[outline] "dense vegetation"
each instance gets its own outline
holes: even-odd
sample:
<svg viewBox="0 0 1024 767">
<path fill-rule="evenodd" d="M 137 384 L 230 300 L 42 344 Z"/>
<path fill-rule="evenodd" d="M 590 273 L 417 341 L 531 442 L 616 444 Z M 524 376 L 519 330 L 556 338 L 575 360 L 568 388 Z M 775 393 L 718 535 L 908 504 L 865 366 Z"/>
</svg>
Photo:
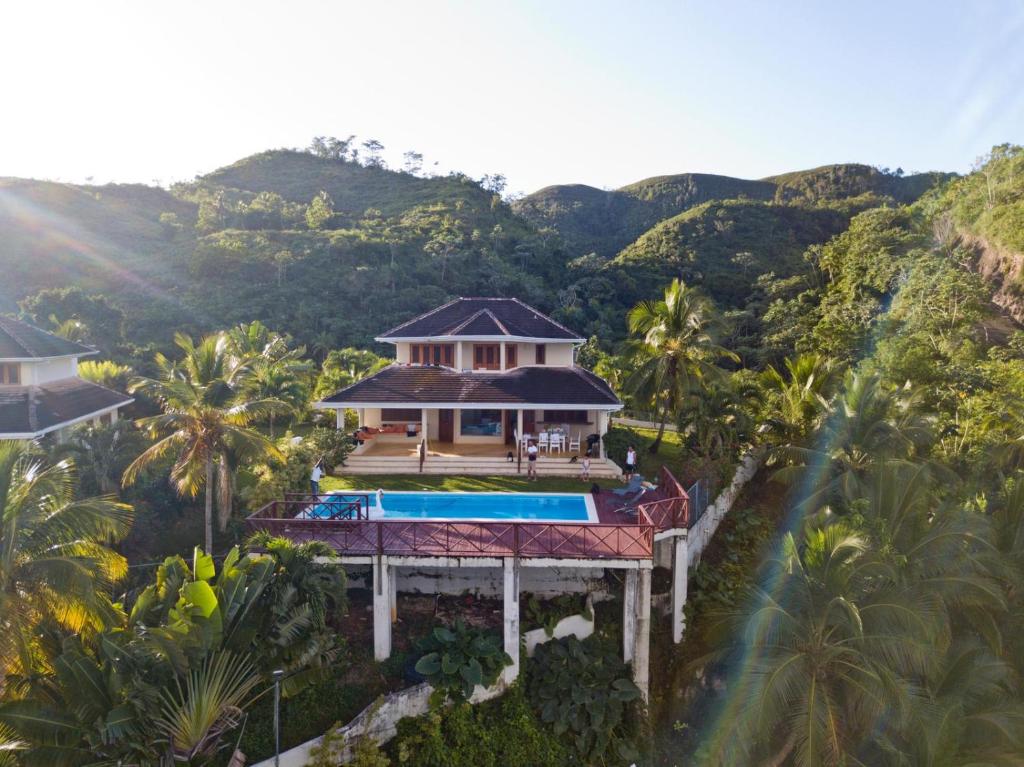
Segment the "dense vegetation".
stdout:
<svg viewBox="0 0 1024 767">
<path fill-rule="evenodd" d="M 373 334 L 457 293 L 516 295 L 591 336 L 579 357 L 611 382 L 634 409 L 678 430 L 613 430 L 606 446 L 614 454 L 638 445 L 645 472 L 667 462 L 682 478 L 726 478 L 741 451 L 757 443 L 769 456 L 755 485 L 774 501 L 771 515 L 746 502 L 720 532 L 734 548 L 701 564 L 692 577 L 687 642 L 668 660 L 684 672 L 653 675 L 652 738 L 637 723 L 636 692 L 606 646 L 565 641 L 547 647 L 526 668 L 524 684 L 486 707 L 463 704 L 471 682 L 492 683 L 507 660 L 489 633 L 451 625 L 422 635 L 413 661 L 457 702 L 403 726 L 388 752 L 364 748 L 364 764 L 592 764 L 663 763 L 803 765 L 1019 764 L 1024 753 L 1024 564 L 1024 335 L 1013 317 L 1024 304 L 1024 150 L 999 146 L 963 179 L 839 165 L 752 182 L 709 176 L 667 176 L 608 193 L 581 187 L 548 189 L 511 206 L 501 198 L 501 178 L 422 177 L 413 156 L 402 173 L 382 168 L 375 143 L 317 139 L 308 151 L 266 152 L 167 191 L 142 187 L 88 187 L 6 180 L 0 190 L 4 308 L 102 350 L 99 362 L 81 367 L 89 379 L 138 393 L 129 422 L 78 428 L 67 445 L 0 446 L 2 685 L 0 739 L 25 764 L 217 762 L 251 711 L 254 747 L 267 749 L 269 673 L 283 667 L 296 711 L 353 711 L 366 702 L 338 692 L 365 688 L 342 680 L 361 663 L 382 679 L 396 674 L 344 653 L 345 586 L 342 574 L 316 562 L 321 551 L 261 537 L 238 549 L 240 513 L 305 484 L 309 464 L 324 456 L 340 461 L 351 447 L 342 433 L 317 426 L 310 402 L 379 368 Z M 514 478 L 384 478 L 382 486 L 523 489 Z M 568 489 L 576 480 L 546 480 L 545 489 Z"/>
</svg>

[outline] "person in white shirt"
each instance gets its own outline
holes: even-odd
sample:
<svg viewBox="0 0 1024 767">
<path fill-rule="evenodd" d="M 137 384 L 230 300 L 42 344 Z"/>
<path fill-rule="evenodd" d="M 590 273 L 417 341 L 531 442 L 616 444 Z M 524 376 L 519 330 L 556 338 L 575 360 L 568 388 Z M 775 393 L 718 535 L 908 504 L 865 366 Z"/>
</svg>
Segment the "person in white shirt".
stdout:
<svg viewBox="0 0 1024 767">
<path fill-rule="evenodd" d="M 631 445 L 627 449 L 625 471 L 625 478 L 627 482 L 632 479 L 637 470 L 637 455 L 634 447 Z"/>
<path fill-rule="evenodd" d="M 319 495 L 319 482 L 323 474 L 323 473 L 319 460 L 313 467 L 310 476 L 310 487 L 312 495 L 317 496 Z"/>
<path fill-rule="evenodd" d="M 528 463 L 528 479 L 537 480 L 536 467 L 538 452 L 538 448 L 535 442 L 530 441 L 527 451 Z"/>
<path fill-rule="evenodd" d="M 590 470 L 591 460 L 589 455 L 585 455 L 581 463 L 581 480 L 585 481 L 589 481 L 589 474 Z"/>
</svg>

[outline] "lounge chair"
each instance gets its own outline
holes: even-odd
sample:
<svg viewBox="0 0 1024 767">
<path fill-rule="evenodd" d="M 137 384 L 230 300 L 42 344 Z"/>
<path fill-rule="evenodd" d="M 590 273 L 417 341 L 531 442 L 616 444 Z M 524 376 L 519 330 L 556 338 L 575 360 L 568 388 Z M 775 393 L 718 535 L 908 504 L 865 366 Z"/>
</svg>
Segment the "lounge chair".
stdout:
<svg viewBox="0 0 1024 767">
<path fill-rule="evenodd" d="M 629 516 L 637 516 L 637 507 L 642 499 L 651 489 L 642 486 L 637 493 L 624 505 L 614 510 L 615 513 L 623 513 Z"/>
<path fill-rule="evenodd" d="M 624 496 L 634 494 L 641 489 L 644 480 L 642 476 L 638 474 L 634 474 L 627 485 L 625 487 L 614 489 L 612 492 L 617 495 Z"/>
</svg>

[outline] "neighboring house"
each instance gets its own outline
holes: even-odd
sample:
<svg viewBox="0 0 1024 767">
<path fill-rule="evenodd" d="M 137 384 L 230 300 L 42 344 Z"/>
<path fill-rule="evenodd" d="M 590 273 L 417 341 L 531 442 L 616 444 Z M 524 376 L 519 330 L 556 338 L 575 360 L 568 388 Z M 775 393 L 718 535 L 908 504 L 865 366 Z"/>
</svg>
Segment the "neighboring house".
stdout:
<svg viewBox="0 0 1024 767">
<path fill-rule="evenodd" d="M 566 472 L 570 455 L 586 452 L 588 436 L 606 434 L 610 414 L 623 406 L 606 382 L 575 362 L 575 348 L 585 340 L 572 331 L 515 298 L 459 298 L 384 333 L 375 340 L 396 346 L 396 362 L 314 405 L 319 409 L 335 409 L 340 429 L 345 409 L 356 410 L 366 438 L 347 463 L 350 470 L 378 470 L 386 466 L 371 458 L 416 461 L 423 443 L 432 468 L 490 473 L 512 451 L 517 457 L 525 438 L 539 439 L 542 433 L 557 433 L 556 448 L 542 451 L 541 464 L 550 470 L 560 463 Z M 595 472 L 618 471 L 604 456 L 601 441 L 594 442 Z"/>
<path fill-rule="evenodd" d="M 82 422 L 107 423 L 117 419 L 118 409 L 134 401 L 131 397 L 81 379 L 76 372 L 79 357 L 97 354 L 95 349 L 64 339 L 20 321 L 0 317 L 0 439 L 32 440 L 50 434 L 59 441 L 65 440 L 70 427 Z"/>
</svg>

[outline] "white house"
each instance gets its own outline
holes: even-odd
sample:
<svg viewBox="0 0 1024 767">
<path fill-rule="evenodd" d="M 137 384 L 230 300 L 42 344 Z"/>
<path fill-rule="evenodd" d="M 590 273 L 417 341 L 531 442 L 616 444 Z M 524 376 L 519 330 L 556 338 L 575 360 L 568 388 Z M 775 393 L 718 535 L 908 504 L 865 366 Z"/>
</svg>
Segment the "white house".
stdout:
<svg viewBox="0 0 1024 767">
<path fill-rule="evenodd" d="M 118 410 L 133 401 L 131 397 L 78 378 L 77 364 L 80 357 L 97 354 L 96 350 L 59 337 L 23 322 L 0 317 L 0 439 L 30 440 L 52 434 L 59 440 L 65 439 L 69 428 L 79 423 L 91 421 L 95 423 L 110 422 L 117 418 Z"/>
<path fill-rule="evenodd" d="M 395 345 L 396 362 L 381 371 L 315 404 L 316 408 L 337 410 L 340 429 L 346 408 L 358 411 L 361 444 L 347 464 L 352 471 L 408 470 L 424 448 L 429 470 L 457 470 L 463 473 L 494 473 L 512 451 L 518 468 L 519 451 L 530 439 L 539 442 L 544 473 L 570 470 L 569 458 L 586 453 L 590 435 L 603 436 L 608 429 L 609 415 L 623 406 L 606 382 L 575 362 L 575 350 L 585 339 L 516 298 L 458 298 L 384 333 L 375 340 Z M 592 437 L 594 474 L 619 473 L 605 458 L 601 442 Z"/>
</svg>

